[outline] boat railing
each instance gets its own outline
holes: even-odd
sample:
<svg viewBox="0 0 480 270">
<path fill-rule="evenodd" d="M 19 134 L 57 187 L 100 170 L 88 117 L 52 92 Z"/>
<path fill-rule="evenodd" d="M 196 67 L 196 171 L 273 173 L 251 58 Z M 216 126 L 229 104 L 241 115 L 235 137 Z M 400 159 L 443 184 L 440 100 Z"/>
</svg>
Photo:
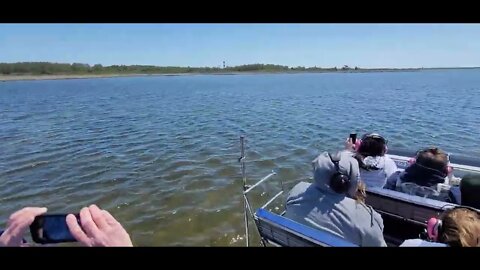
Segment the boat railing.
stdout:
<svg viewBox="0 0 480 270">
<path fill-rule="evenodd" d="M 471 173 L 480 174 L 480 160 L 472 158 L 468 158 L 449 155 L 450 165 L 455 171 L 460 171 L 464 174 L 467 173 Z M 399 149 L 394 150 L 389 150 L 388 156 L 394 160 L 398 166 L 403 168 L 408 167 L 410 158 L 416 155 L 410 151 Z"/>
<path fill-rule="evenodd" d="M 241 164 L 243 183 L 244 215 L 246 245 L 250 247 L 250 235 L 249 220 L 253 220 L 257 231 L 260 236 L 260 242 L 264 247 L 268 243 L 281 246 L 353 246 L 342 239 L 323 231 L 298 223 L 283 216 L 285 210 L 280 214 L 276 214 L 268 210 L 270 205 L 284 193 L 284 185 L 280 178 L 282 189 L 261 206 L 254 210 L 248 196 L 251 192 L 263 184 L 275 178 L 277 172 L 273 171 L 252 185 L 247 184 L 245 169 L 245 136 L 240 136 L 241 154 L 239 160 Z M 367 203 L 379 212 L 385 217 L 388 216 L 416 226 L 411 228 L 414 233 L 420 228 L 424 228 L 429 217 L 437 216 L 447 208 L 454 206 L 454 204 L 425 197 L 421 197 L 414 195 L 386 189 L 367 189 Z M 480 161 L 474 160 L 464 160 L 457 158 L 450 158 L 450 166 L 454 169 L 455 175 L 461 177 L 467 173 L 480 173 Z M 406 151 L 391 150 L 388 155 L 393 159 L 399 168 L 403 169 L 409 166 L 410 157 L 415 155 Z"/>
<path fill-rule="evenodd" d="M 272 170 L 272 172 L 258 181 L 252 185 L 248 185 L 247 183 L 245 165 L 246 154 L 245 153 L 245 136 L 240 136 L 241 155 L 239 159 L 238 159 L 241 164 L 243 187 L 244 211 L 245 232 L 246 246 L 250 246 L 249 229 L 249 219 L 253 219 L 255 221 L 254 223 L 258 232 L 261 233 L 261 232 L 257 224 L 257 219 L 256 212 L 252 211 L 252 206 L 249 200 L 248 195 L 253 190 L 265 182 L 272 179 L 273 175 L 274 176 L 278 174 Z M 267 208 L 270 204 L 278 198 L 284 193 L 283 186 L 283 182 L 281 182 L 282 190 L 277 193 L 269 200 L 258 209 L 263 209 Z M 265 246 L 266 244 L 262 236 L 261 237 L 261 243 Z"/>
<path fill-rule="evenodd" d="M 278 174 L 274 171 L 253 184 L 248 186 L 245 171 L 245 139 L 242 135 L 240 138 L 241 150 L 241 155 L 239 159 L 241 163 L 243 183 L 243 190 L 246 245 L 250 247 L 249 226 L 249 219 L 253 219 L 256 229 L 260 236 L 260 244 L 267 247 L 267 243 L 274 246 L 299 246 L 303 247 L 308 246 L 331 247 L 357 247 L 355 245 L 338 236 L 326 231 L 308 226 L 297 222 L 283 216 L 285 211 L 279 214 L 274 213 L 268 209 L 271 204 L 284 193 L 284 185 L 280 179 L 282 190 L 277 193 L 260 207 L 253 211 L 248 196 L 253 190 L 274 177 Z"/>
</svg>

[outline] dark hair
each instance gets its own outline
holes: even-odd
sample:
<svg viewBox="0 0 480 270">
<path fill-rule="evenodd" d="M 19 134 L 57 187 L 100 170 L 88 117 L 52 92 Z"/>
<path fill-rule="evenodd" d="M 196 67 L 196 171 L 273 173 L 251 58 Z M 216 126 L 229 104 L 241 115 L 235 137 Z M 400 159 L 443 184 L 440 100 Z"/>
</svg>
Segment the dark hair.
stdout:
<svg viewBox="0 0 480 270">
<path fill-rule="evenodd" d="M 385 139 L 379 135 L 373 134 L 367 134 L 363 136 L 361 143 L 359 147 L 356 151 L 354 158 L 358 161 L 360 168 L 368 171 L 377 169 L 370 166 L 365 165 L 363 161 L 364 158 L 370 156 L 381 156 L 385 155 L 386 151 L 386 143 L 387 143 Z"/>
<path fill-rule="evenodd" d="M 385 153 L 385 148 L 386 142 L 383 138 L 379 137 L 368 137 L 368 136 L 364 139 L 363 139 L 357 152 L 358 153 L 364 157 L 371 156 L 383 156 Z"/>
<path fill-rule="evenodd" d="M 478 195 L 480 191 L 480 175 L 469 174 L 462 177 L 462 181 L 460 182 L 461 202 L 462 205 L 473 207 L 479 209 L 480 209 L 480 199 Z"/>
<path fill-rule="evenodd" d="M 416 162 L 417 163 L 426 167 L 443 172 L 447 172 L 446 171 L 448 164 L 448 156 L 445 152 L 440 149 L 435 147 L 430 147 L 432 148 L 428 148 L 421 150 L 417 153 Z"/>
</svg>

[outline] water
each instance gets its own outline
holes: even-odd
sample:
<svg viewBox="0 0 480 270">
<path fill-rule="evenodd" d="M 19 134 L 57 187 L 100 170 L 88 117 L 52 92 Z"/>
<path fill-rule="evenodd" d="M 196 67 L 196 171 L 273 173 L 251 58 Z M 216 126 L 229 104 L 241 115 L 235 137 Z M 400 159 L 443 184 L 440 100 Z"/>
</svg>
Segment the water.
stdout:
<svg viewBox="0 0 480 270">
<path fill-rule="evenodd" d="M 247 172 L 249 179 L 259 180 L 273 169 L 279 170 L 277 180 L 262 186 L 254 196 L 253 203 L 257 206 L 281 187 L 277 181 L 282 179 L 287 189 L 299 181 L 310 177 L 310 161 L 321 151 L 339 149 L 350 132 L 378 131 L 389 139 L 390 147 L 415 148 L 434 144 L 454 154 L 480 157 L 479 134 L 480 128 L 480 70 L 446 70 L 414 72 L 210 76 L 204 75 L 45 81 L 0 82 L 0 227 L 11 213 L 24 206 L 47 206 L 50 212 L 76 212 L 83 206 L 95 203 L 111 212 L 129 231 L 135 244 L 145 246 L 172 245 L 244 245 L 244 236 L 239 157 L 239 135 L 247 135 Z"/>
</svg>

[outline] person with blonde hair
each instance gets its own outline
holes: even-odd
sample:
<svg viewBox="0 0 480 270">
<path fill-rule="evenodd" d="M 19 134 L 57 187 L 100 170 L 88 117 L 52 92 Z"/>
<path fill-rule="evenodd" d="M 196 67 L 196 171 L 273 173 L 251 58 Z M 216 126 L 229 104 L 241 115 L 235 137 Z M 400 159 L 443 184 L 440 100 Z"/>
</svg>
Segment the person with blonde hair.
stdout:
<svg viewBox="0 0 480 270">
<path fill-rule="evenodd" d="M 431 247 L 435 246 L 454 247 L 480 247 L 480 212 L 476 209 L 469 207 L 460 206 L 447 210 L 438 218 L 432 218 L 428 221 L 427 230 L 429 241 L 427 241 L 420 239 L 413 239 L 407 240 L 400 245 L 402 247 Z"/>
<path fill-rule="evenodd" d="M 387 246 L 383 234 L 383 220 L 380 214 L 371 207 L 364 203 L 366 195 L 365 186 L 359 179 L 359 167 L 357 161 L 349 150 L 331 154 L 325 151 L 312 161 L 314 179 L 313 183 L 300 182 L 291 189 L 286 200 L 286 210 L 285 217 L 302 224 L 333 234 L 359 246 Z"/>
</svg>

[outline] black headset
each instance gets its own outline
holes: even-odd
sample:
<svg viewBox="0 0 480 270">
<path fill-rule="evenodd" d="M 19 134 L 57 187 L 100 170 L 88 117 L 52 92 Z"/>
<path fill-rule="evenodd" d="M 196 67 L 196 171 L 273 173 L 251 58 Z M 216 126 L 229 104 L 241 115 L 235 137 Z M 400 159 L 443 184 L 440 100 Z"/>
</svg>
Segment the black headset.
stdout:
<svg viewBox="0 0 480 270">
<path fill-rule="evenodd" d="M 415 157 L 415 162 L 418 166 L 423 168 L 441 173 L 445 178 L 449 173 L 449 167 L 448 163 L 449 161 L 449 157 L 448 153 L 444 153 L 447 155 L 447 159 L 448 161 L 446 166 L 440 170 L 438 169 L 429 167 L 417 162 L 416 161 L 417 158 L 420 153 L 424 153 L 429 152 L 433 154 L 432 152 L 436 152 L 440 150 L 439 148 L 433 147 L 428 147 L 430 148 L 425 148 L 418 151 L 417 152 Z"/>
<path fill-rule="evenodd" d="M 338 152 L 334 159 L 329 152 L 328 155 L 335 167 L 335 172 L 332 176 L 330 180 L 330 188 L 337 193 L 345 193 L 349 190 L 351 183 L 349 176 L 340 172 L 339 164 L 340 158 Z"/>
</svg>

